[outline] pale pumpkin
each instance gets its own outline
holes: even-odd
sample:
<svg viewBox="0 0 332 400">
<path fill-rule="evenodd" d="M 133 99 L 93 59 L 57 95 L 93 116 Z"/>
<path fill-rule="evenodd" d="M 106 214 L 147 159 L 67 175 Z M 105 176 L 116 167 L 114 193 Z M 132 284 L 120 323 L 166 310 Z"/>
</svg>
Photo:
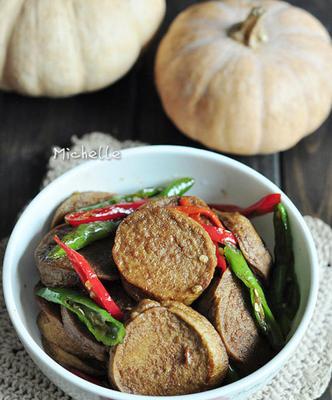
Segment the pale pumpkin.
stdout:
<svg viewBox="0 0 332 400">
<path fill-rule="evenodd" d="M 151 38 L 160 24 L 165 12 L 165 0 L 0 0 L 0 88 L 35 96 L 66 96 L 102 88 L 122 77 L 132 66 L 138 57 L 142 48 Z"/>
<path fill-rule="evenodd" d="M 190 137 L 210 147 L 225 152 L 248 155 L 262 153 L 271 153 L 289 148 L 306 135 L 314 131 L 324 120 L 330 111 L 332 99 L 332 49 L 329 34 L 318 20 L 305 11 L 280 1 L 225 0 L 202 3 L 188 8 L 175 19 L 161 43 L 158 50 L 155 69 L 156 83 L 165 111 L 178 128 Z"/>
</svg>

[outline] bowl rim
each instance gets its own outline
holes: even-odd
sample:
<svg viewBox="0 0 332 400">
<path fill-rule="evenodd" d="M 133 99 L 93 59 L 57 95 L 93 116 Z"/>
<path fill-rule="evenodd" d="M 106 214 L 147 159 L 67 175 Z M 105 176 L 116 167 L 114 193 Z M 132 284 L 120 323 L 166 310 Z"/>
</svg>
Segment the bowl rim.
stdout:
<svg viewBox="0 0 332 400">
<path fill-rule="evenodd" d="M 291 210 L 301 229 L 309 250 L 309 262 L 311 278 L 308 297 L 303 316 L 297 328 L 282 350 L 265 365 L 249 375 L 233 383 L 221 387 L 198 393 L 173 396 L 158 396 L 163 400 L 204 400 L 220 398 L 231 395 L 236 392 L 244 391 L 248 388 L 262 382 L 279 369 L 285 362 L 289 355 L 293 353 L 305 333 L 313 313 L 318 293 L 318 258 L 311 234 L 302 216 L 294 204 L 280 188 L 263 175 L 250 167 L 240 162 L 223 155 L 211 151 L 184 146 L 166 145 L 149 145 L 126 149 L 120 149 L 122 156 L 129 156 L 139 154 L 147 155 L 153 153 L 167 153 L 176 157 L 190 153 L 203 159 L 209 159 L 225 163 L 247 175 L 259 180 L 273 191 L 281 193 L 283 201 L 287 208 Z M 75 386 L 94 395 L 98 395 L 104 398 L 111 398 L 115 400 L 150 400 L 157 396 L 149 396 L 125 393 L 97 385 L 87 381 L 73 374 L 52 359 L 38 344 L 30 334 L 19 316 L 16 306 L 15 296 L 11 285 L 12 271 L 14 267 L 15 243 L 19 238 L 19 232 L 25 218 L 35 206 L 39 199 L 64 179 L 68 179 L 79 172 L 83 173 L 97 164 L 104 163 L 104 160 L 92 160 L 84 162 L 61 175 L 39 192 L 28 205 L 16 223 L 8 241 L 3 264 L 3 286 L 5 302 L 9 316 L 17 334 L 29 352 L 43 364 L 47 364 L 48 368 L 52 370 L 65 381 L 68 381 Z"/>
</svg>

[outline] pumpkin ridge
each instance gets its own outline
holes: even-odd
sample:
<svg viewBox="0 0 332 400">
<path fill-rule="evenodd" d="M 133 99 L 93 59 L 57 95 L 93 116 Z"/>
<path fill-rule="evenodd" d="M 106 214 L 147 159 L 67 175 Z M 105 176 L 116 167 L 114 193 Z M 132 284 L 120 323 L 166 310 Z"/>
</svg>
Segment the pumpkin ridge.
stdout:
<svg viewBox="0 0 332 400">
<path fill-rule="evenodd" d="M 304 61 L 309 63 L 315 68 L 317 68 L 317 64 L 315 62 L 316 58 L 311 56 L 309 57 L 306 53 L 308 52 L 303 49 L 301 49 L 297 46 L 299 45 L 293 45 L 295 44 L 289 42 L 287 43 L 288 51 L 290 50 L 295 53 L 296 53 L 296 57 L 300 58 Z M 325 44 L 328 45 L 328 44 L 324 42 L 321 44 Z M 278 47 L 280 47 L 282 46 L 278 45 Z M 278 52 L 280 50 L 277 48 Z M 330 75 L 326 76 L 329 77 L 330 77 Z"/>
<path fill-rule="evenodd" d="M 82 40 L 80 36 L 81 36 L 78 28 L 78 24 L 77 21 L 79 20 L 76 3 L 75 1 L 71 0 L 71 6 L 73 14 L 73 18 L 75 19 L 75 24 L 74 22 L 75 28 L 75 41 L 78 47 L 77 55 L 80 59 L 80 64 L 84 65 L 85 59 L 82 46 Z M 85 68 L 81 68 L 81 74 L 82 78 L 79 87 L 80 85 L 80 90 L 85 90 L 84 86 L 83 81 L 84 83 L 87 72 Z"/>
<path fill-rule="evenodd" d="M 34 88 L 34 95 L 38 96 L 45 92 L 50 93 L 56 81 L 59 86 L 59 91 L 63 90 L 63 86 L 70 83 L 78 91 L 82 85 L 82 78 L 78 83 L 78 79 L 83 71 L 81 67 L 77 72 L 77 67 L 81 65 L 77 50 L 77 38 L 73 31 L 76 29 L 73 22 L 74 14 L 71 12 L 72 8 L 68 1 L 64 0 L 53 2 L 50 13 L 45 0 L 34 0 L 38 4 L 38 8 L 29 6 L 36 12 L 37 19 L 36 28 L 36 37 L 34 41 L 36 45 L 35 57 L 38 61 L 35 67 L 35 72 L 39 83 Z M 72 51 L 72 57 L 75 61 L 74 68 L 72 63 L 68 63 L 68 59 L 65 58 L 65 53 L 61 55 L 69 67 L 65 70 L 70 72 L 66 75 L 62 69 L 52 66 L 58 55 L 51 44 L 57 39 L 55 27 L 59 28 L 59 15 L 61 15 L 61 28 L 63 25 L 66 33 L 66 43 Z M 48 24 L 54 29 L 44 31 L 47 17 L 49 18 Z M 48 77 L 50 64 L 54 70 L 51 78 Z M 46 63 L 43 59 L 44 52 L 47 57 Z M 72 76 L 75 76 L 75 80 L 71 81 Z M 23 85 L 27 87 L 27 81 Z M 57 74 L 61 77 L 57 79 Z M 70 30 L 66 29 L 70 26 Z"/>
<path fill-rule="evenodd" d="M 227 12 L 229 16 L 233 14 L 232 8 L 225 2 L 217 1 L 213 1 L 217 7 L 218 8 L 220 8 Z M 212 1 L 211 2 L 212 4 Z"/>
<path fill-rule="evenodd" d="M 288 30 L 283 31 L 285 32 L 280 32 L 276 38 L 275 37 L 275 41 L 281 41 L 285 39 L 285 37 L 295 36 L 298 37 L 302 36 L 307 40 L 317 40 L 318 42 L 322 42 L 328 44 L 329 44 L 329 41 L 321 35 L 319 34 L 313 34 L 309 32 L 302 31 L 296 31 L 292 29 Z"/>
<path fill-rule="evenodd" d="M 0 72 L 0 79 L 1 85 L 5 85 L 7 86 L 5 82 L 6 80 L 5 76 L 7 68 L 8 58 L 9 52 L 16 23 L 20 16 L 23 11 L 23 4 L 25 0 L 21 0 L 21 3 L 18 9 L 18 12 L 13 17 L 11 21 L 11 25 L 9 22 L 8 24 L 7 35 L 4 39 L 3 41 L 8 44 L 4 47 L 4 53 L 3 58 L 2 69 Z M 8 19 L 5 20 L 8 21 Z"/>
<path fill-rule="evenodd" d="M 167 62 L 168 68 L 171 68 L 173 64 L 175 64 L 178 59 L 190 53 L 195 51 L 199 48 L 207 46 L 217 41 L 218 40 L 220 40 L 220 36 L 215 36 L 217 37 L 211 37 L 203 39 L 199 39 L 186 48 L 185 49 L 185 45 L 184 48 L 179 50 L 178 54 L 168 63 Z"/>
<path fill-rule="evenodd" d="M 263 72 L 263 65 L 262 60 L 257 60 L 259 71 L 258 75 L 260 75 L 259 83 L 260 87 L 261 94 L 260 111 L 260 134 L 256 135 L 257 137 L 256 144 L 256 148 L 253 152 L 259 152 L 261 147 L 264 140 L 265 126 L 266 111 L 265 102 L 266 98 L 265 83 Z"/>
<path fill-rule="evenodd" d="M 194 108 L 191 113 L 194 116 L 199 113 L 199 109 L 202 108 L 202 102 L 204 102 L 207 94 L 211 85 L 212 85 L 213 81 L 217 76 L 220 73 L 221 67 L 226 68 L 230 68 L 233 66 L 232 65 L 236 64 L 236 57 L 235 55 L 230 59 L 226 59 L 222 64 L 218 66 L 212 75 L 206 80 L 206 84 L 204 84 L 204 90 L 201 91 L 197 97 L 196 102 L 190 105 Z M 196 131 L 194 131 L 192 137 L 197 140 L 200 140 L 199 137 L 201 130 L 198 124 L 196 124 Z"/>
<path fill-rule="evenodd" d="M 204 89 L 199 93 L 195 96 L 192 96 L 195 98 L 191 101 L 189 101 L 189 104 L 191 104 L 190 108 L 193 108 L 193 113 L 197 112 L 197 108 L 199 105 L 200 99 L 205 96 L 211 83 L 218 74 L 219 73 L 221 68 L 226 68 L 228 63 L 231 64 L 238 56 L 238 52 L 232 51 L 236 54 L 234 54 L 230 56 L 232 58 L 227 58 L 227 53 L 222 62 L 221 62 L 217 64 L 211 74 L 209 74 L 206 78 L 205 75 L 207 74 L 204 74 L 204 79 L 205 83 L 202 86 L 206 89 Z M 225 51 L 231 53 L 231 46 L 230 44 L 226 47 L 230 50 Z M 196 85 L 199 86 L 201 85 Z"/>
<path fill-rule="evenodd" d="M 281 22 L 283 20 L 278 20 L 279 25 L 278 29 L 280 34 L 284 35 L 289 33 L 288 32 L 298 35 L 306 31 L 306 37 L 310 37 L 312 38 L 317 36 L 329 43 L 332 41 L 326 29 L 319 20 L 315 19 L 312 15 L 303 9 L 298 7 L 289 5 L 289 6 L 281 11 L 284 11 L 276 16 L 280 19 L 283 13 L 287 14 L 294 13 L 294 12 L 299 13 L 301 17 L 305 17 L 307 20 L 312 22 L 313 17 L 314 18 L 315 24 L 315 31 L 311 25 L 308 30 L 305 24 L 300 25 L 300 29 L 298 25 L 294 30 L 294 25 L 291 26 L 291 29 L 283 26 Z"/>
<path fill-rule="evenodd" d="M 288 57 L 288 61 L 287 65 L 286 65 L 291 72 L 294 77 L 294 82 L 296 82 L 298 87 L 299 87 L 302 94 L 303 99 L 304 99 L 303 103 L 306 109 L 305 116 L 306 114 L 306 127 L 305 132 L 309 127 L 309 120 L 310 110 L 311 112 L 308 102 L 307 97 L 305 93 L 303 88 L 302 81 L 299 77 L 295 70 L 292 66 L 292 61 L 290 57 L 286 54 L 287 59 Z M 301 132 L 303 133 L 298 135 L 299 139 L 302 135 L 303 137 L 304 132 Z"/>
<path fill-rule="evenodd" d="M 153 10 L 153 13 L 149 15 L 150 18 L 148 22 L 146 20 L 146 15 L 144 12 L 144 17 L 142 20 L 142 14 L 135 8 L 139 2 L 134 0 L 131 0 L 129 5 L 134 19 L 136 21 L 140 37 L 140 46 L 144 48 L 148 43 L 158 29 L 159 25 L 165 14 L 166 6 L 166 0 L 153 0 L 152 4 L 150 0 L 144 0 L 139 4 L 145 4 L 150 12 Z M 150 26 L 149 30 L 142 29 L 142 25 L 143 27 Z M 151 15 L 154 15 L 154 19 L 155 20 L 151 21 Z M 158 11 L 157 16 L 156 14 L 156 10 Z"/>
<path fill-rule="evenodd" d="M 312 110 L 308 102 L 308 98 L 303 91 L 303 86 L 300 80 L 299 85 L 303 93 L 304 101 L 304 102 L 307 106 L 307 114 L 306 112 L 307 118 L 307 129 L 304 131 L 302 136 L 306 136 L 316 129 L 311 126 L 313 125 L 312 120 L 310 125 L 310 121 L 309 116 L 310 115 L 312 114 Z M 332 103 L 332 96 L 330 96 L 329 107 L 327 108 L 330 108 Z M 313 69 L 314 69 L 318 68 L 311 63 L 310 64 Z M 294 70 L 294 74 L 299 80 L 298 76 Z M 302 139 L 301 138 L 300 136 L 298 140 Z M 320 76 L 319 79 L 320 80 L 321 80 Z M 323 83 L 320 84 L 323 85 Z"/>
<path fill-rule="evenodd" d="M 305 126 L 308 128 L 310 111 L 308 105 L 306 97 L 304 93 L 300 78 L 299 78 L 297 73 L 295 71 L 291 66 L 288 57 L 288 61 L 286 64 L 285 62 L 287 55 L 283 53 L 282 56 L 276 57 L 274 56 L 275 64 L 278 64 L 280 69 L 287 72 L 286 79 L 292 78 L 290 85 L 288 81 L 288 86 L 293 87 L 295 84 L 297 89 L 296 91 L 301 94 L 301 103 L 306 110 L 305 114 L 306 116 L 306 121 Z M 297 143 L 303 136 L 307 128 L 299 130 L 297 136 L 294 130 L 292 130 L 292 135 L 289 135 L 290 131 L 288 128 L 287 142 L 293 141 L 293 144 Z M 262 148 L 268 148 L 268 143 L 267 146 L 263 139 Z"/>
<path fill-rule="evenodd" d="M 227 60 L 224 66 L 224 72 L 227 68 L 230 70 L 235 69 L 242 64 L 246 57 L 250 56 L 257 66 L 257 59 L 254 53 L 248 49 L 245 55 L 238 52 L 231 58 Z M 229 122 L 229 113 L 226 113 L 225 117 L 223 121 L 225 129 L 227 133 L 224 138 L 224 142 L 226 142 L 229 147 L 234 148 L 239 145 L 234 144 L 232 130 L 228 128 Z M 221 72 L 220 67 L 216 74 L 210 80 L 208 85 L 207 85 L 205 93 L 201 94 L 200 103 L 205 100 L 205 95 L 208 91 L 210 86 L 213 85 L 213 80 L 219 75 L 217 74 Z M 228 73 L 223 73 L 223 80 L 224 82 Z M 238 44 L 237 50 L 238 49 L 242 48 L 242 44 Z M 237 81 L 234 77 L 231 77 L 230 79 Z M 217 132 L 214 132 L 215 137 Z M 226 84 L 230 82 L 228 80 Z M 215 140 L 218 140 L 217 136 Z"/>
<path fill-rule="evenodd" d="M 7 39 L 7 46 L 5 46 L 5 50 L 3 67 L 1 73 L 1 84 L 3 84 L 7 87 L 11 86 L 11 85 L 15 86 L 15 80 L 11 79 L 9 74 L 8 71 L 9 71 L 12 60 L 10 55 L 10 51 L 12 44 L 15 32 L 15 28 L 17 23 L 20 19 L 24 11 L 24 5 L 26 0 L 22 0 L 20 5 L 19 10 L 15 17 L 13 18 L 11 27 L 8 31 L 9 33 Z M 6 81 L 9 81 L 10 85 L 7 85 Z"/>
<path fill-rule="evenodd" d="M 288 48 L 294 53 L 296 53 L 296 57 L 307 63 L 311 65 L 311 66 L 314 70 L 321 71 L 319 76 L 323 75 L 321 74 L 326 75 L 324 79 L 325 79 L 330 81 L 330 76 L 328 72 L 326 72 L 326 66 L 327 62 L 325 59 L 322 65 L 321 59 L 320 62 L 317 62 L 315 57 L 310 57 L 305 50 L 301 49 L 299 49 L 299 47 L 292 44 L 288 43 Z M 331 104 L 332 102 L 332 94 L 331 97 Z M 331 55 L 331 59 L 332 61 L 332 57 Z"/>
</svg>

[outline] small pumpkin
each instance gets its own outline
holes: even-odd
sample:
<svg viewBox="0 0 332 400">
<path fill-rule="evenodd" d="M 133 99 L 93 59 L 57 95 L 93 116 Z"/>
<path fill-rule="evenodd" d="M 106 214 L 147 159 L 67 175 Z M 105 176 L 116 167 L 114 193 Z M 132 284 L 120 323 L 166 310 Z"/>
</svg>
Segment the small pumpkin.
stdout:
<svg viewBox="0 0 332 400">
<path fill-rule="evenodd" d="M 100 89 L 112 83 L 124 75 L 132 66 L 138 57 L 143 46 L 149 41 L 161 22 L 165 11 L 165 0 L 2 0 L 0 4 L 0 88 L 34 96 L 68 96 L 82 92 Z"/>
<path fill-rule="evenodd" d="M 248 155 L 280 151 L 291 147 L 303 137 L 317 129 L 327 116 L 331 108 L 332 96 L 332 49 L 329 34 L 319 21 L 307 12 L 284 2 L 269 0 L 227 0 L 202 3 L 189 7 L 177 17 L 162 40 L 157 53 L 155 69 L 156 83 L 165 111 L 178 128 L 190 137 L 210 147 L 225 152 Z"/>
</svg>

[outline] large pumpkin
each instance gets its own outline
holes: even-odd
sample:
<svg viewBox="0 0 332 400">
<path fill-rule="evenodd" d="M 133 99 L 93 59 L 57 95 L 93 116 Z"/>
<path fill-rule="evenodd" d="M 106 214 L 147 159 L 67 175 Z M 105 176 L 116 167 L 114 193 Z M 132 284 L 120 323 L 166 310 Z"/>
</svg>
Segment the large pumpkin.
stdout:
<svg viewBox="0 0 332 400">
<path fill-rule="evenodd" d="M 280 1 L 259 0 L 255 1 L 227 0 L 202 3 L 188 8 L 176 18 L 161 43 L 157 54 L 155 72 L 157 86 L 165 111 L 181 131 L 210 147 L 227 152 L 241 154 L 271 153 L 291 147 L 303 137 L 317 128 L 327 116 L 331 107 L 332 95 L 332 49 L 329 35 L 319 21 L 305 11 Z"/>
<path fill-rule="evenodd" d="M 0 0 L 0 85 L 1 89 L 12 90 L 34 96 L 66 96 L 86 91 L 92 91 L 107 86 L 125 74 L 135 62 L 142 48 L 154 34 L 164 15 L 165 9 L 165 0 Z"/>
</svg>

